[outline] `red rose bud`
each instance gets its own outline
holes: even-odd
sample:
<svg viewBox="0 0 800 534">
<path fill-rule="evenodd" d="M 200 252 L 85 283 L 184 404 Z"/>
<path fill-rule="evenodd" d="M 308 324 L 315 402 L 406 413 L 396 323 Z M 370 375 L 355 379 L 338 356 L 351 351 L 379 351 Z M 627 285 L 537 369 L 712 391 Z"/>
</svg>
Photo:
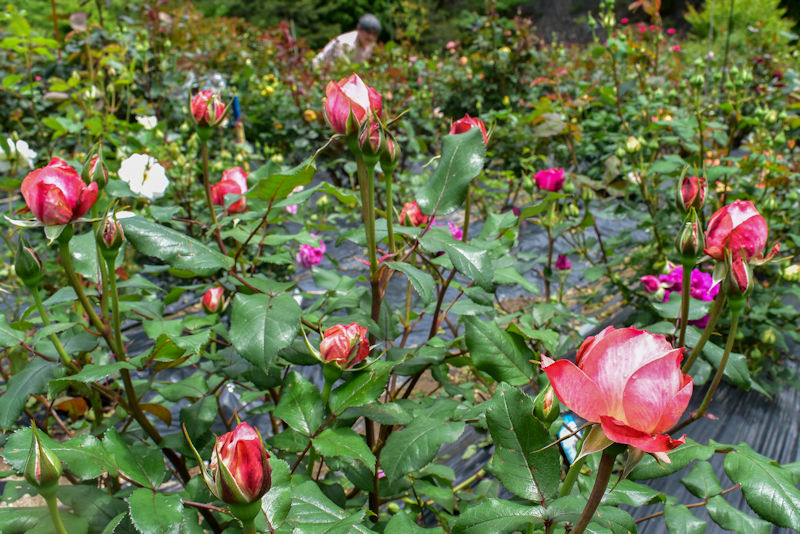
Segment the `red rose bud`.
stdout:
<svg viewBox="0 0 800 534">
<path fill-rule="evenodd" d="M 555 264 L 555 268 L 560 271 L 565 271 L 571 269 L 572 266 L 566 255 L 560 254 L 558 257 Z"/>
<path fill-rule="evenodd" d="M 42 278 L 42 265 L 41 260 L 35 250 L 29 247 L 29 245 L 22 234 L 20 234 L 15 264 L 15 272 L 27 288 L 38 287 Z"/>
<path fill-rule="evenodd" d="M 732 302 L 737 298 L 746 297 L 752 289 L 752 270 L 746 261 L 741 257 L 733 261 L 730 268 L 728 278 L 728 295 Z"/>
<path fill-rule="evenodd" d="M 652 294 L 658 291 L 661 287 L 661 283 L 659 279 L 655 276 L 651 275 L 645 275 L 640 278 L 640 282 L 641 281 L 646 293 Z"/>
<path fill-rule="evenodd" d="M 42 441 L 34 425 L 32 425 L 32 440 L 31 447 L 24 468 L 24 476 L 28 483 L 37 488 L 42 495 L 46 497 L 45 493 L 52 492 L 54 493 L 57 489 L 58 481 L 62 473 L 62 466 L 59 459 Z"/>
<path fill-rule="evenodd" d="M 123 230 L 119 222 L 113 218 L 107 217 L 103 222 L 103 224 L 98 226 L 96 234 L 96 242 L 101 253 L 107 261 L 114 261 L 120 248 L 125 240 Z"/>
<path fill-rule="evenodd" d="M 378 121 L 369 118 L 361 125 L 358 142 L 362 153 L 365 158 L 377 158 L 379 155 L 384 135 L 381 127 Z"/>
<path fill-rule="evenodd" d="M 429 217 L 423 214 L 416 201 L 404 203 L 403 208 L 400 214 L 400 224 L 405 225 L 407 220 L 413 226 L 418 227 L 427 224 Z"/>
<path fill-rule="evenodd" d="M 705 199 L 707 182 L 705 177 L 690 176 L 683 179 L 678 189 L 677 204 L 680 211 L 685 212 L 694 207 L 698 212 L 702 208 Z"/>
<path fill-rule="evenodd" d="M 388 174 L 396 167 L 399 156 L 399 151 L 396 141 L 390 133 L 384 131 L 384 133 L 380 150 L 380 161 L 382 170 Z"/>
<path fill-rule="evenodd" d="M 87 186 L 76 171 L 60 158 L 53 158 L 46 167 L 37 169 L 28 174 L 21 184 L 21 192 L 29 209 L 38 220 L 46 225 L 60 225 L 67 224 L 84 215 L 94 203 L 98 194 L 98 185 L 95 181 Z"/>
<path fill-rule="evenodd" d="M 670 451 L 685 442 L 684 438 L 674 439 L 665 433 L 679 420 L 690 400 L 693 386 L 691 377 L 682 373 L 680 367 L 683 348 L 674 349 L 663 336 L 632 328 L 615 329 L 612 325 L 597 335 L 586 339 L 577 352 L 575 365 L 567 359 L 553 360 L 546 356 L 541 356 L 542 368 L 547 375 L 558 398 L 566 406 L 587 421 L 600 424 L 605 435 L 614 442 L 630 445 L 646 452 L 659 453 Z"/>
<path fill-rule="evenodd" d="M 218 94 L 210 90 L 206 89 L 196 94 L 191 101 L 190 107 L 191 113 L 197 125 L 202 127 L 217 126 L 222 120 L 226 111 L 226 106 L 221 100 Z"/>
<path fill-rule="evenodd" d="M 709 220 L 705 238 L 705 253 L 719 261 L 726 261 L 726 251 L 730 251 L 733 261 L 743 256 L 746 261 L 760 258 L 767 240 L 768 234 L 767 224 L 752 202 L 739 200 L 725 206 L 713 214 Z"/>
<path fill-rule="evenodd" d="M 382 117 L 382 96 L 374 89 L 366 85 L 356 73 L 337 82 L 330 81 L 326 87 L 326 96 L 324 100 L 325 108 L 325 117 L 335 132 L 341 134 L 352 135 L 358 133 L 360 127 L 366 119 L 374 113 L 378 118 Z"/>
<path fill-rule="evenodd" d="M 367 329 L 355 323 L 346 326 L 341 324 L 330 327 L 323 332 L 320 348 L 320 356 L 327 362 L 333 363 L 344 368 L 350 368 L 364 360 L 369 354 L 369 344 L 367 336 Z"/>
<path fill-rule="evenodd" d="M 565 179 L 564 176 L 564 170 L 561 168 L 554 168 L 540 171 L 538 171 L 534 176 L 537 186 L 541 189 L 554 192 L 560 191 L 563 187 Z"/>
<path fill-rule="evenodd" d="M 488 144 L 488 138 L 486 128 L 484 123 L 481 119 L 470 117 L 467 113 L 465 116 L 452 124 L 450 132 L 451 135 L 464 133 L 473 128 L 480 128 L 483 137 L 484 144 Z"/>
<path fill-rule="evenodd" d="M 694 208 L 690 208 L 689 212 L 682 226 L 681 232 L 676 238 L 676 246 L 678 251 L 681 255 L 684 266 L 690 265 L 692 267 L 703 250 L 704 246 L 704 237 L 700 227 L 699 219 Z"/>
<path fill-rule="evenodd" d="M 209 488 L 216 497 L 228 504 L 248 504 L 259 500 L 271 487 L 271 468 L 268 461 L 270 457 L 264 447 L 260 436 L 256 430 L 246 423 L 242 422 L 232 431 L 217 438 L 209 467 L 212 477 L 212 483 Z"/>
<path fill-rule="evenodd" d="M 212 202 L 214 205 L 225 206 L 225 197 L 228 195 L 244 195 L 247 191 L 247 181 L 248 173 L 244 171 L 241 167 L 234 167 L 223 171 L 222 180 L 210 187 Z M 246 198 L 242 197 L 231 204 L 227 209 L 227 213 L 242 213 L 247 211 Z"/>
<path fill-rule="evenodd" d="M 208 314 L 212 314 L 221 311 L 222 305 L 223 291 L 223 287 L 214 287 L 207 289 L 202 298 L 202 304 L 204 311 Z"/>
<path fill-rule="evenodd" d="M 560 404 L 558 399 L 552 386 L 548 385 L 534 400 L 534 413 L 535 417 L 544 423 L 548 424 L 553 422 L 560 415 Z"/>
</svg>

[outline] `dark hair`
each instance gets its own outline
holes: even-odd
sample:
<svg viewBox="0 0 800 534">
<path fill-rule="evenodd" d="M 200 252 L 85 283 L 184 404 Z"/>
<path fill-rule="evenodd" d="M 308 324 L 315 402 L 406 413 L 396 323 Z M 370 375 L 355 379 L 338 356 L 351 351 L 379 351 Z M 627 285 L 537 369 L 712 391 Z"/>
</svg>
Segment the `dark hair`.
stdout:
<svg viewBox="0 0 800 534">
<path fill-rule="evenodd" d="M 380 33 L 381 29 L 381 24 L 375 15 L 371 14 L 364 14 L 359 20 L 357 25 L 357 29 L 378 33 Z"/>
</svg>

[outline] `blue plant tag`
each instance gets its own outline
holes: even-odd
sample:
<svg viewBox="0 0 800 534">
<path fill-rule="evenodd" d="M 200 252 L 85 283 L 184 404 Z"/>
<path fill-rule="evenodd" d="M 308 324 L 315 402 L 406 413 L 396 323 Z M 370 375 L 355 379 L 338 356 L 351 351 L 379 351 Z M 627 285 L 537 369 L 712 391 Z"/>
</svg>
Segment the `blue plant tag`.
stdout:
<svg viewBox="0 0 800 534">
<path fill-rule="evenodd" d="M 241 115 L 241 109 L 239 100 L 238 96 L 234 96 L 231 106 L 232 116 L 232 122 L 234 123 L 240 119 Z"/>
<path fill-rule="evenodd" d="M 582 432 L 578 432 L 560 442 L 560 445 L 571 465 L 573 463 L 577 455 L 577 443 L 582 437 Z M 559 440 L 573 433 L 578 430 L 578 426 L 574 418 L 571 414 L 567 414 L 562 417 L 564 423 L 558 433 Z"/>
</svg>

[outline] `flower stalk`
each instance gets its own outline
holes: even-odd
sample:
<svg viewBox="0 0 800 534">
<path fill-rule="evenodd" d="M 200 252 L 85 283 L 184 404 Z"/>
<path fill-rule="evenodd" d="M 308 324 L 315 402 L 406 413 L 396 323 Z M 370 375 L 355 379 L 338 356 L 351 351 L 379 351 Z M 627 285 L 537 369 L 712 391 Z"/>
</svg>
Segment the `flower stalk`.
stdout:
<svg viewBox="0 0 800 534">
<path fill-rule="evenodd" d="M 698 342 L 692 351 L 689 357 L 682 368 L 682 373 L 688 373 L 708 340 L 713 332 L 720 315 L 724 307 L 726 296 L 724 291 L 720 291 L 717 295 L 709 315 L 709 320 Z M 686 289 L 683 289 L 684 293 L 686 293 Z"/>
<path fill-rule="evenodd" d="M 611 476 L 616 455 L 603 451 L 596 475 L 595 483 L 588 499 L 587 503 L 577 524 L 572 532 L 574 534 L 583 534 L 586 528 L 589 524 L 603 497 Z"/>
</svg>

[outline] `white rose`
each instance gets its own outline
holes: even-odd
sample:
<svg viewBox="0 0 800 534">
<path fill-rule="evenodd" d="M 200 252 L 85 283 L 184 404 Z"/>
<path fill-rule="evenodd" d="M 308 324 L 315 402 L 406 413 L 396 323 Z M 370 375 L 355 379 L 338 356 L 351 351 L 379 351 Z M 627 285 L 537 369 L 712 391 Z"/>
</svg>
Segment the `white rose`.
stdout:
<svg viewBox="0 0 800 534">
<path fill-rule="evenodd" d="M 165 173 L 165 169 L 160 165 L 156 159 L 148 155 L 142 154 L 135 154 L 122 161 L 118 175 L 121 179 L 128 184 L 132 192 L 147 199 L 152 200 L 162 197 L 169 183 Z"/>
</svg>

